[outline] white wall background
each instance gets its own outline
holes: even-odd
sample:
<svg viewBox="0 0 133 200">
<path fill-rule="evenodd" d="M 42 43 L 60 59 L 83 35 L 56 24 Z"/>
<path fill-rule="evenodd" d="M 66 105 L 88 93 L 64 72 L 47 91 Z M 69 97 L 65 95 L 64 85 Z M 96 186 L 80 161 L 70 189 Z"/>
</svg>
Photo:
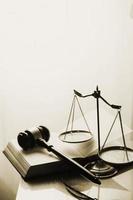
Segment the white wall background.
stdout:
<svg viewBox="0 0 133 200">
<path fill-rule="evenodd" d="M 103 96 L 112 103 L 123 105 L 123 117 L 124 121 L 129 127 L 133 126 L 133 55 L 133 0 L 38 0 L 5 0 L 0 2 L 0 139 L 1 145 L 5 144 L 12 138 L 17 136 L 18 132 L 34 126 L 43 125 L 47 126 L 52 131 L 58 131 L 66 126 L 66 122 L 73 94 L 73 88 L 85 93 L 90 93 L 94 91 L 97 84 L 102 91 Z"/>
</svg>

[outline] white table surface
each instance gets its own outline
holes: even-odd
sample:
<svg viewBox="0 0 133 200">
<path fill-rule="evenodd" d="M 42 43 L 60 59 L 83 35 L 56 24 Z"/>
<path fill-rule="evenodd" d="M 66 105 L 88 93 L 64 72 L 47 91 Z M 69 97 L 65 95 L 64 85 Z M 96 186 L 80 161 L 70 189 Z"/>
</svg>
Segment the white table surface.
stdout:
<svg viewBox="0 0 133 200">
<path fill-rule="evenodd" d="M 100 200 L 133 200 L 133 169 L 131 169 L 123 173 L 112 178 L 101 180 L 102 184 L 99 186 L 89 181 L 82 178 L 77 178 L 71 177 L 71 179 L 65 179 L 65 182 L 88 195 L 92 197 L 98 198 Z M 16 197 L 16 200 L 30 200 L 45 199 L 56 200 L 54 199 L 61 200 L 69 200 L 76 199 L 70 195 L 67 191 L 64 186 L 60 181 L 59 179 L 57 180 L 58 179 L 45 180 L 45 178 L 41 181 L 30 182 L 26 182 L 19 176 L 20 177 L 18 189 Z M 108 113 L 106 118 L 106 113 L 103 113 L 105 117 L 101 119 L 102 125 L 101 127 L 103 139 L 107 133 L 107 129 L 106 125 L 110 124 L 109 123 L 107 119 L 109 119 L 109 121 L 113 121 L 113 118 L 108 115 Z M 97 140 L 96 132 L 97 132 L 96 128 L 96 124 L 93 122 L 96 120 L 96 116 L 93 112 L 92 116 L 87 119 L 89 122 L 91 130 L 94 132 L 94 136 Z M 130 132 L 130 128 L 124 127 L 124 132 L 125 130 L 126 134 Z M 114 137 L 112 133 L 113 140 L 121 136 L 122 135 L 114 135 Z M 115 126 L 114 132 L 118 132 L 116 127 Z M 76 124 L 81 124 L 80 122 Z"/>
<path fill-rule="evenodd" d="M 90 196 L 93 197 L 98 198 L 98 200 L 132 200 L 133 198 L 133 170 L 130 170 L 128 171 L 113 178 L 112 178 L 101 180 L 102 184 L 99 186 L 83 179 L 81 180 L 75 178 L 70 180 L 65 181 L 70 185 Z M 64 186 L 59 180 L 55 180 L 47 182 L 44 181 L 32 183 L 27 183 L 25 182 L 21 179 L 19 186 L 19 187 L 16 200 L 28 200 L 45 199 L 56 200 L 54 199 L 63 200 L 69 200 L 76 199 L 70 195 L 67 191 Z"/>
<path fill-rule="evenodd" d="M 101 179 L 101 184 L 100 186 L 82 178 L 83 177 L 76 177 L 72 176 L 69 178 L 65 178 L 64 181 L 68 184 L 90 196 L 93 197 L 97 198 L 99 200 L 133 200 L 133 164 L 132 164 L 130 169 L 111 178 L 105 179 Z M 41 199 L 44 198 L 52 200 L 58 199 L 59 200 L 69 200 L 76 199 L 70 195 L 67 191 L 65 187 L 60 180 L 60 179 L 51 178 L 51 180 L 45 180 L 45 178 L 42 180 L 44 181 L 26 182 L 22 179 L 21 180 L 19 186 L 16 200 L 36 200 L 37 198 Z M 132 144 L 133 136 L 133 131 L 128 134 L 130 140 L 129 143 Z M 68 176 L 66 177 L 69 177 L 69 173 Z"/>
</svg>

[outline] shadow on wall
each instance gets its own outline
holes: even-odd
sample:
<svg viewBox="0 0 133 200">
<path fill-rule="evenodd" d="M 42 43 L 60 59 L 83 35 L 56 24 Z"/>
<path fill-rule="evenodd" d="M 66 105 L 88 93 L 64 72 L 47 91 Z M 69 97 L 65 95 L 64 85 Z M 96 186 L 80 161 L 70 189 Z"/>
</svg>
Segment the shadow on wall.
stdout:
<svg viewBox="0 0 133 200">
<path fill-rule="evenodd" d="M 11 189 L 11 187 L 10 189 L 8 184 L 7 184 L 2 180 L 0 180 L 0 199 L 3 200 L 15 200 L 16 195 L 14 193 Z"/>
<path fill-rule="evenodd" d="M 133 129 L 133 96 L 132 96 L 131 100 L 132 104 L 131 102 L 132 107 L 131 105 L 132 108 L 131 113 L 131 117 L 130 115 L 131 119 L 131 124 L 130 124 L 132 131 Z"/>
<path fill-rule="evenodd" d="M 19 183 L 19 175 L 15 169 L 7 159 L 2 152 L 1 154 L 0 152 L 0 164 L 1 168 L 0 177 L 0 200 L 15 200 L 16 198 L 17 191 Z"/>
<path fill-rule="evenodd" d="M 133 119 L 132 122 L 131 123 L 131 129 L 133 129 Z M 133 112 L 132 110 L 131 120 L 133 117 Z"/>
</svg>

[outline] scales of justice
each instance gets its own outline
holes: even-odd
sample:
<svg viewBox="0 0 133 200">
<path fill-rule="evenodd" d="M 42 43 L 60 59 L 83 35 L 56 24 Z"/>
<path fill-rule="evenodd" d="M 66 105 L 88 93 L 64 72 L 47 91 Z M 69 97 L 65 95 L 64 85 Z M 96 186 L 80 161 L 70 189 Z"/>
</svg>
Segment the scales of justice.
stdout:
<svg viewBox="0 0 133 200">
<path fill-rule="evenodd" d="M 96 177 L 101 178 L 108 178 L 113 176 L 117 174 L 118 173 L 117 168 L 118 166 L 125 165 L 129 164 L 133 162 L 133 149 L 127 147 L 126 140 L 124 133 L 121 114 L 121 106 L 108 103 L 101 95 L 101 92 L 97 86 L 95 91 L 91 94 L 83 95 L 77 91 L 75 89 L 74 91 L 74 95 L 67 124 L 66 131 L 62 133 L 59 135 L 59 139 L 64 142 L 71 143 L 79 143 L 86 142 L 92 139 L 93 138 L 93 134 L 91 132 L 86 119 L 84 113 L 80 104 L 78 98 L 83 98 L 94 97 L 96 100 L 96 106 L 97 126 L 97 132 L 98 142 L 97 153 L 98 159 L 92 162 L 85 165 L 86 168 L 93 173 Z M 112 109 L 116 110 L 116 115 L 104 141 L 102 147 L 101 144 L 101 140 L 100 119 L 100 111 L 99 113 L 100 105 L 99 100 L 101 100 L 106 104 Z M 123 143 L 122 146 L 116 145 L 118 146 L 111 146 L 105 147 L 105 146 L 113 128 L 117 118 L 119 120 L 122 143 Z M 76 102 L 78 106 L 84 120 L 87 130 L 73 129 L 73 126 L 75 114 L 75 106 Z M 70 130 L 67 129 L 70 127 Z"/>
</svg>

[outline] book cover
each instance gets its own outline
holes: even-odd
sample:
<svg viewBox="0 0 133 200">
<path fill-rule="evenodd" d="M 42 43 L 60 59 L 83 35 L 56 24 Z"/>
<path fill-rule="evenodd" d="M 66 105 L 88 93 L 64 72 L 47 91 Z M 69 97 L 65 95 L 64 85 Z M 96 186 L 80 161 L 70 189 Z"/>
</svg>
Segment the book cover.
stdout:
<svg viewBox="0 0 133 200">
<path fill-rule="evenodd" d="M 37 147 L 31 150 L 25 151 L 19 146 L 17 140 L 15 139 L 11 141 L 7 144 L 7 145 L 3 152 L 8 159 L 20 174 L 25 180 L 29 180 L 37 177 L 46 176 L 52 174 L 57 174 L 67 170 L 72 170 L 71 166 L 65 163 L 65 160 L 59 158 L 54 154 L 52 152 L 48 152 L 46 148 Z M 75 159 L 78 163 L 83 164 L 88 161 L 87 160 L 87 156 L 91 154 L 92 150 L 94 150 L 94 143 L 96 143 L 92 140 L 81 144 L 72 144 L 64 143 L 57 138 L 54 137 L 54 142 L 51 138 L 51 143 L 53 144 L 54 143 L 54 148 L 56 148 L 56 150 L 69 157 Z"/>
</svg>

